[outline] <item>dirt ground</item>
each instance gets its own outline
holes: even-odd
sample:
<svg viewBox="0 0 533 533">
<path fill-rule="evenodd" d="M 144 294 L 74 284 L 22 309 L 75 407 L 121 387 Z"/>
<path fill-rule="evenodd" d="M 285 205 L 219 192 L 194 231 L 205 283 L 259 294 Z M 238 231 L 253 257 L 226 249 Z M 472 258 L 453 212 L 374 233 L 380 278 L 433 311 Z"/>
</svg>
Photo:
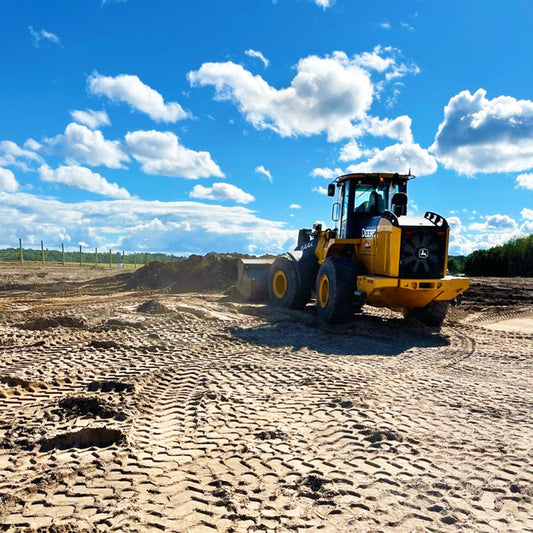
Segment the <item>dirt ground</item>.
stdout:
<svg viewBox="0 0 533 533">
<path fill-rule="evenodd" d="M 462 306 L 452 310 L 439 333 L 392 312 L 367 307 L 347 325 L 327 327 L 317 322 L 312 306 L 299 313 L 236 302 L 223 294 L 163 294 L 155 291 L 127 290 L 127 274 L 113 278 L 107 269 L 0 265 L 0 531 L 46 532 L 115 531 L 241 532 L 492 531 L 533 531 L 533 378 L 533 279 L 476 279 Z"/>
</svg>

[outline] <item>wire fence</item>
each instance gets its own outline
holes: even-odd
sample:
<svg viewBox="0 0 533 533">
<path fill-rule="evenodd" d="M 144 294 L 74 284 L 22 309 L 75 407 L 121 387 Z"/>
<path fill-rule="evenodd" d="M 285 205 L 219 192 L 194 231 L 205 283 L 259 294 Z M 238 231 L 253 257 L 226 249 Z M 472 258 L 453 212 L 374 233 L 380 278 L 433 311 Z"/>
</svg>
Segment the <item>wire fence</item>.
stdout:
<svg viewBox="0 0 533 533">
<path fill-rule="evenodd" d="M 155 260 L 167 262 L 179 260 L 183 258 L 168 254 L 148 252 L 128 252 L 109 249 L 99 250 L 95 246 L 94 251 L 80 245 L 78 251 L 66 251 L 62 241 L 60 249 L 53 249 L 45 248 L 45 243 L 41 239 L 40 249 L 23 247 L 23 239 L 19 239 L 18 247 L 0 250 L 0 261 L 24 264 L 31 264 L 75 266 L 97 266 L 113 268 L 135 269 Z"/>
</svg>

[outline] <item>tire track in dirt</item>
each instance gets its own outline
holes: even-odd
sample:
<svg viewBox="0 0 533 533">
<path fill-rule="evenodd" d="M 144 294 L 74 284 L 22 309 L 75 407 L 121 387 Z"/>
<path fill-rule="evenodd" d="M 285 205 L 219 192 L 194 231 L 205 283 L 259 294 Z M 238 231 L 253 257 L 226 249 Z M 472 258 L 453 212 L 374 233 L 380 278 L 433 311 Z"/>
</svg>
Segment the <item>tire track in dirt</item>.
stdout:
<svg viewBox="0 0 533 533">
<path fill-rule="evenodd" d="M 0 374 L 14 381 L 0 384 L 0 410 L 19 414 L 16 425 L 30 424 L 36 439 L 72 434 L 81 428 L 100 427 L 121 430 L 125 441 L 89 442 L 87 446 L 28 453 L 20 447 L 0 448 L 0 470 L 10 476 L 0 480 L 0 493 L 12 495 L 0 501 L 0 522 L 13 527 L 63 525 L 110 530 L 240 531 L 257 529 L 351 531 L 363 530 L 506 531 L 527 529 L 531 502 L 531 424 L 527 409 L 532 396 L 526 380 L 532 339 L 451 325 L 438 335 L 373 318 L 357 319 L 352 327 L 324 329 L 288 318 L 276 324 L 257 316 L 235 314 L 232 322 L 215 316 L 229 315 L 229 307 L 214 298 L 201 302 L 195 297 L 190 304 L 213 313 L 171 312 L 188 301 L 182 297 L 164 300 L 171 313 L 143 318 L 142 328 L 128 326 L 71 333 L 79 336 L 66 343 L 61 340 L 66 330 L 45 331 L 50 344 L 37 347 L 33 360 L 29 350 L 15 368 L 16 349 L 9 347 L 9 361 L 0 359 Z M 85 395 L 98 400 L 100 405 L 121 407 L 125 420 L 57 411 L 60 399 Z M 132 324 L 140 319 L 135 310 L 142 300 L 128 296 L 111 304 L 105 314 Z M 83 309 L 89 320 L 103 325 L 97 304 Z"/>
</svg>

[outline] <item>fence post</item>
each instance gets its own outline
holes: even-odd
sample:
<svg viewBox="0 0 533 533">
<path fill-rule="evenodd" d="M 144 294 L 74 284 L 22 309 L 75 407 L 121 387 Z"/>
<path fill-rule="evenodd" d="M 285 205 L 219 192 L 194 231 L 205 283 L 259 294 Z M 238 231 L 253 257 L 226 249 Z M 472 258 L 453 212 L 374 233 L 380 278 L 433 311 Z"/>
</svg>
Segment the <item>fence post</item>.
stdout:
<svg viewBox="0 0 533 533">
<path fill-rule="evenodd" d="M 62 241 L 61 245 L 62 249 L 62 264 L 65 265 L 65 251 L 64 244 Z"/>
<path fill-rule="evenodd" d="M 109 249 L 109 265 L 111 269 L 112 267 L 112 251 L 113 250 Z"/>
<path fill-rule="evenodd" d="M 44 246 L 44 242 L 45 241 L 41 240 L 41 261 L 44 266 L 45 262 L 45 257 Z"/>
<path fill-rule="evenodd" d="M 95 249 L 95 266 L 98 266 L 98 250 L 96 246 Z"/>
<path fill-rule="evenodd" d="M 122 268 L 125 269 L 125 253 L 123 250 L 122 255 Z"/>
<path fill-rule="evenodd" d="M 80 266 L 83 266 L 82 253 L 82 246 L 80 243 L 79 247 L 80 261 Z"/>
<path fill-rule="evenodd" d="M 22 239 L 20 237 L 19 240 L 19 257 L 21 265 L 24 262 L 23 253 Z"/>
</svg>

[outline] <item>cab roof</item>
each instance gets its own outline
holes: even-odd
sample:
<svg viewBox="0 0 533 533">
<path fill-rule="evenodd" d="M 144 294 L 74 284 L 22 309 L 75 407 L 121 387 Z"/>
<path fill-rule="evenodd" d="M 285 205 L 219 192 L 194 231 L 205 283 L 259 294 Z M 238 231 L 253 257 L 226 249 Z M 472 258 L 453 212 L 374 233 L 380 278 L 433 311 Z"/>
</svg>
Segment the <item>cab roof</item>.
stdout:
<svg viewBox="0 0 533 533">
<path fill-rule="evenodd" d="M 415 176 L 410 174 L 408 175 L 401 175 L 397 173 L 348 173 L 350 174 L 345 174 L 338 177 L 333 181 L 340 183 L 347 180 L 356 179 L 360 180 L 364 183 L 369 183 L 369 184 L 377 182 L 381 179 L 390 179 L 396 181 L 407 181 Z"/>
</svg>

